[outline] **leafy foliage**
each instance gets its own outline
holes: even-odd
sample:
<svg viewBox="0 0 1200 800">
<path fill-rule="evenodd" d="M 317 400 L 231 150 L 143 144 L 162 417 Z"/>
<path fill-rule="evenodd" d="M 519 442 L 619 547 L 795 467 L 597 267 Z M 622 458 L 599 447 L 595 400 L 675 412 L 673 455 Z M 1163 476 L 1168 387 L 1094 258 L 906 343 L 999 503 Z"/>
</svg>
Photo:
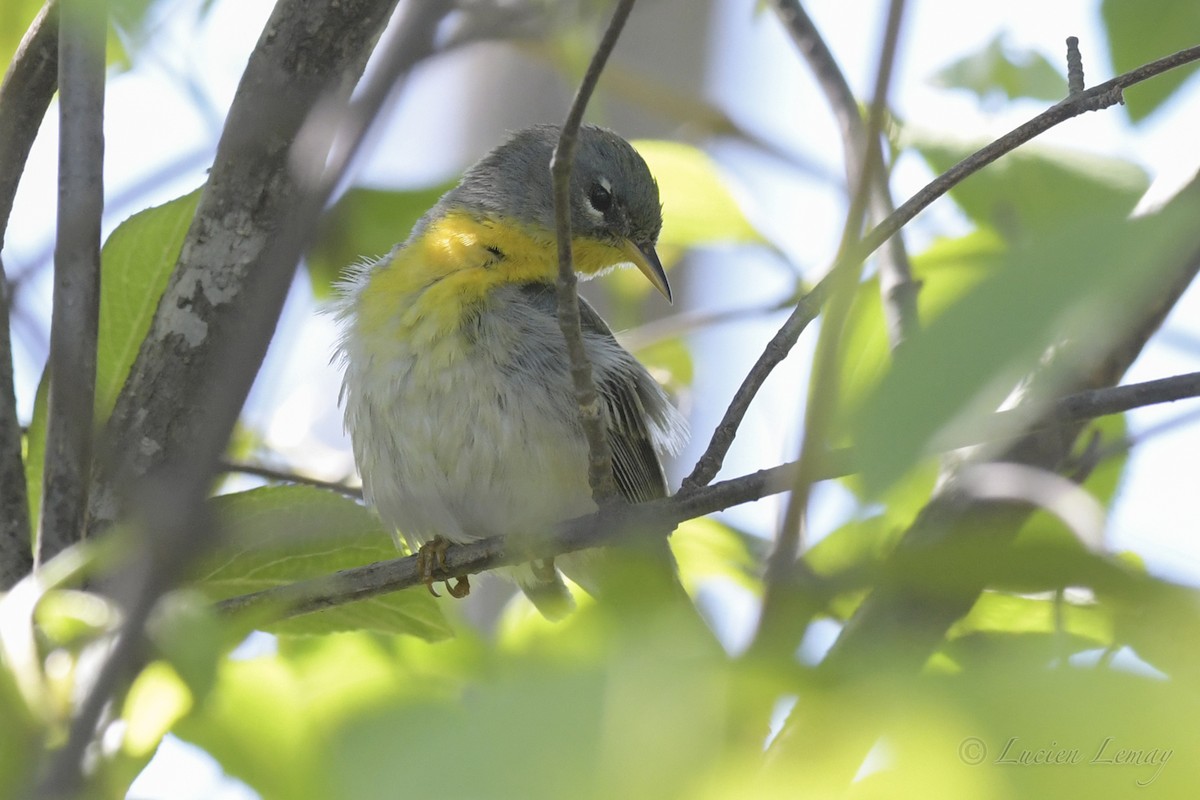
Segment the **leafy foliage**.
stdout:
<svg viewBox="0 0 1200 800">
<path fill-rule="evenodd" d="M 1067 92 L 1066 80 L 1058 69 L 1039 53 L 1027 50 L 1015 50 L 1008 45 L 1005 35 L 1001 33 L 994 37 L 984 49 L 961 59 L 938 71 L 933 78 L 934 84 L 945 88 L 961 88 L 976 94 L 982 101 L 1011 100 L 1022 98 L 1055 101 L 1063 98 Z"/>
<path fill-rule="evenodd" d="M 806 551 L 796 578 L 800 609 L 781 626 L 788 640 L 777 654 L 731 653 L 679 603 L 638 595 L 586 599 L 564 622 L 548 623 L 518 600 L 480 627 L 465 621 L 479 615 L 415 588 L 281 621 L 219 614 L 213 602 L 399 556 L 388 530 L 360 503 L 308 486 L 270 486 L 214 497 L 210 507 L 225 538 L 182 588 L 161 602 L 143 632 L 147 660 L 113 710 L 90 757 L 94 797 L 122 797 L 169 732 L 198 746 L 263 798 L 486 797 L 492 798 L 975 797 L 1131 796 L 1190 797 L 1200 779 L 1200 763 L 1185 756 L 1200 747 L 1200 592 L 1149 575 L 1132 555 L 1102 552 L 1043 509 L 1029 515 L 1011 542 L 998 547 L 973 530 L 914 554 L 896 546 L 933 495 L 940 451 L 972 439 L 1049 350 L 1063 367 L 1033 400 L 1047 403 L 1126 330 L 1195 249 L 1199 199 L 1187 191 L 1153 213 L 1130 219 L 1149 182 L 1140 166 L 1073 150 L 1027 147 L 967 179 L 950 193 L 969 230 L 937 237 L 913 257 L 922 327 L 894 354 L 886 338 L 878 276 L 861 282 L 844 333 L 839 417 L 826 443 L 854 448 L 858 473 L 842 478 L 852 509 L 848 519 Z M 133 539 L 122 531 L 65 553 L 0 600 L 0 797 L 28 795 L 45 752 L 59 746 L 122 617 L 118 604 L 84 580 Z M 96 412 L 108 416 L 149 327 L 198 203 L 196 192 L 134 215 L 114 230 L 104 247 Z M 700 147 L 655 140 L 637 142 L 660 183 L 664 206 L 663 257 L 673 264 L 688 248 L 768 244 L 731 182 Z M 323 298 L 346 265 L 387 254 L 446 187 L 412 189 L 350 188 L 330 210 L 307 262 L 313 293 Z M 851 629 L 865 597 L 881 587 L 907 587 L 930 605 L 976 583 L 988 587 L 952 625 L 918 671 L 901 666 L 905 618 L 848 671 L 819 666 L 823 632 Z M 733 617 L 723 598 L 762 599 L 768 542 L 714 518 L 682 523 L 671 539 L 684 583 L 706 610 Z M 1013 50 L 999 35 L 980 51 L 943 69 L 936 81 L 973 92 L 989 104 L 1021 97 L 1056 99 L 1064 94 L 1061 73 L 1040 55 Z M 1102 5 L 1114 63 L 1121 70 L 1189 43 L 1200 23 L 1193 3 L 1108 0 Z M 1104 508 L 1113 504 L 1126 466 L 1123 417 L 1090 422 L 1074 451 L 1079 489 Z M 704 355 L 678 336 L 646 348 L 638 356 L 686 393 Z M 587 3 L 560 9 L 553 58 L 578 72 L 594 47 L 594 29 L 563 20 L 597 11 Z M 971 153 L 973 145 L 923 133 L 913 125 L 894 144 L 941 172 Z M 38 509 L 46 404 L 39 397 L 26 439 L 31 505 Z M 1176 73 L 1130 93 L 1130 115 L 1140 120 L 1174 96 L 1186 74 Z M 130 51 L 152 38 L 155 2 L 119 3 Z M 19 1 L 0 9 L 0 57 L 13 48 L 12 37 L 39 4 Z M 614 291 L 617 318 L 633 320 L 646 283 L 634 275 Z"/>
</svg>

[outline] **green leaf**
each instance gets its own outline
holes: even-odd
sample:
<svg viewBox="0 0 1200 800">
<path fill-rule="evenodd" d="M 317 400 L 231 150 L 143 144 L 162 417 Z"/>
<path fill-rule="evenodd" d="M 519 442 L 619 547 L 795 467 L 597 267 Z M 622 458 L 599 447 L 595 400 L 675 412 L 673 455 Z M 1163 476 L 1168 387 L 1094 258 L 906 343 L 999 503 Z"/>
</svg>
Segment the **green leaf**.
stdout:
<svg viewBox="0 0 1200 800">
<path fill-rule="evenodd" d="M 1014 248 L 1003 258 L 1003 267 L 913 337 L 856 415 L 857 439 L 864 479 L 871 492 L 878 492 L 896 481 L 929 447 L 937 433 L 946 432 L 950 440 L 969 439 L 969 435 L 1036 363 L 1050 344 L 1070 341 L 1075 364 L 1085 364 L 1118 336 L 1195 246 L 1195 220 L 1200 211 L 1195 192 L 1180 196 L 1157 215 L 1131 220 L 1111 216 L 1078 221 L 1027 246 Z"/>
<path fill-rule="evenodd" d="M 349 190 L 340 198 L 323 218 L 314 244 L 306 259 L 306 263 L 314 293 L 319 298 L 326 298 L 346 267 L 367 260 L 375 260 L 389 253 L 395 245 L 404 241 L 419 218 L 435 204 L 441 196 L 453 186 L 454 182 L 421 189 L 401 191 L 357 187 Z"/>
<path fill-rule="evenodd" d="M 724 578 L 757 594 L 762 592 L 762 581 L 760 573 L 765 555 L 763 547 L 755 547 L 756 540 L 748 534 L 743 533 L 711 518 L 699 518 L 683 522 L 670 538 L 671 547 L 678 561 L 682 578 L 691 590 L 701 579 Z"/>
<path fill-rule="evenodd" d="M 385 702 L 419 692 L 435 695 L 434 682 L 416 679 L 404 669 L 404 662 L 372 637 L 360 634 L 344 634 L 314 639 L 311 645 L 298 651 L 247 660 L 227 659 L 220 667 L 217 686 L 205 703 L 180 723 L 175 732 L 184 739 L 201 747 L 219 761 L 224 770 L 249 784 L 264 797 L 304 800 L 352 796 L 336 792 L 322 780 L 329 763 L 332 729 L 339 720 L 363 714 Z"/>
<path fill-rule="evenodd" d="M 48 373 L 44 370 L 37 387 L 32 417 L 25 435 L 26 449 L 24 463 L 31 530 L 35 531 L 39 530 L 44 468 L 47 418 L 48 412 Z"/>
<path fill-rule="evenodd" d="M 681 251 L 691 247 L 721 244 L 765 243 L 765 239 L 744 215 L 729 186 L 713 159 L 701 149 L 675 141 L 655 140 L 637 140 L 633 144 L 646 161 L 658 183 L 663 207 L 664 226 L 659 239 L 659 247 L 664 261 L 673 260 Z"/>
<path fill-rule="evenodd" d="M 1036 51 L 1009 47 L 1005 33 L 1000 32 L 980 51 L 956 61 L 940 70 L 933 77 L 931 82 L 940 87 L 965 89 L 972 92 L 982 101 L 990 101 L 1000 96 L 1010 100 L 1024 97 L 1042 100 L 1058 101 L 1067 95 L 1067 80 L 1050 61 Z"/>
<path fill-rule="evenodd" d="M 936 240 L 923 252 L 912 257 L 912 270 L 921 287 L 918 297 L 919 317 L 926 326 L 988 275 L 994 273 L 1002 262 L 1005 245 L 992 230 L 982 229 L 958 238 Z M 891 364 L 891 352 L 883 317 L 878 279 L 873 276 L 860 285 L 843 334 L 842 403 L 847 412 L 857 409 L 882 378 Z"/>
<path fill-rule="evenodd" d="M 635 355 L 655 376 L 659 383 L 672 390 L 691 386 L 694 375 L 693 359 L 684 337 L 678 336 L 662 340 L 636 350 Z"/>
<path fill-rule="evenodd" d="M 1150 5 L 1144 0 L 1105 0 L 1101 5 L 1101 14 L 1108 35 L 1109 55 L 1114 70 L 1120 74 L 1162 57 L 1197 44 L 1197 33 L 1200 29 L 1200 5 L 1190 0 L 1156 0 Z M 1124 90 L 1124 106 L 1132 120 L 1141 121 L 1166 102 L 1181 85 L 1195 74 L 1198 65 L 1192 64 L 1174 69 Z"/>
<path fill-rule="evenodd" d="M 1052 233 L 1072 218 L 1123 216 L 1131 212 L 1147 189 L 1149 181 L 1144 170 L 1128 161 L 1039 145 L 1026 145 L 967 178 L 951 190 L 949 194 L 968 216 L 980 225 L 993 228 L 1010 241 L 1019 242 Z M 902 137 L 902 145 L 916 149 L 936 173 L 944 172 L 978 149 L 981 144 L 947 140 L 944 136 L 908 128 Z"/>
<path fill-rule="evenodd" d="M 112 232 L 103 248 L 95 410 L 97 425 L 103 424 L 110 414 L 143 340 L 149 331 L 156 308 L 173 270 L 202 191 L 198 189 L 162 205 L 144 210 L 127 219 Z"/>
<path fill-rule="evenodd" d="M 372 512 L 350 499 L 328 491 L 302 486 L 273 486 L 222 496 L 213 500 L 218 517 L 228 533 L 226 546 L 199 572 L 198 588 L 211 598 L 222 599 L 329 574 L 339 570 L 399 557 L 391 537 Z M 273 623 L 267 629 L 279 633 L 313 634 L 362 629 L 388 633 L 405 633 L 431 640 L 444 639 L 453 633 L 434 600 L 423 587 L 416 587 Z"/>
<path fill-rule="evenodd" d="M 986 590 L 980 597 L 967 615 L 956 622 L 947 633 L 949 640 L 979 633 L 1019 634 L 1024 633 L 1066 633 L 1088 642 L 1091 647 L 1107 646 L 1113 640 L 1113 625 L 1112 616 L 1095 604 L 1080 603 L 1048 597 L 1030 597 Z"/>
<path fill-rule="evenodd" d="M 44 731 L 22 696 L 14 670 L 14 665 L 6 659 L 0 659 L 0 719 L 4 719 L 4 733 L 0 737 L 0 797 L 21 797 L 28 791 L 34 777 L 35 767 L 39 762 L 39 754 L 44 752 Z"/>
<path fill-rule="evenodd" d="M 30 25 L 43 5 L 43 0 L 7 0 L 0 4 L 0 64 L 4 64 L 0 74 L 5 73 L 18 46 Z"/>
</svg>

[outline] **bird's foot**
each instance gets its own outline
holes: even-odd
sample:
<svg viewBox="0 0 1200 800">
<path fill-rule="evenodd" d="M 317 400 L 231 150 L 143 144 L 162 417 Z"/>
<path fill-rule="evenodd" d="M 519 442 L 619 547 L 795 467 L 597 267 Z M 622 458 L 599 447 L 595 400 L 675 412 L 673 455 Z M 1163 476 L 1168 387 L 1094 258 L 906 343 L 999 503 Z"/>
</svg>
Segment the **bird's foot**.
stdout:
<svg viewBox="0 0 1200 800">
<path fill-rule="evenodd" d="M 417 552 L 417 569 L 422 582 L 434 597 L 441 597 L 433 587 L 436 580 L 433 574 L 435 570 L 445 570 L 446 566 L 445 554 L 451 542 L 441 536 L 437 536 L 420 547 Z M 452 597 L 459 599 L 467 596 L 471 592 L 467 575 L 455 576 L 455 582 L 452 586 L 449 580 L 444 581 L 447 592 Z"/>
</svg>

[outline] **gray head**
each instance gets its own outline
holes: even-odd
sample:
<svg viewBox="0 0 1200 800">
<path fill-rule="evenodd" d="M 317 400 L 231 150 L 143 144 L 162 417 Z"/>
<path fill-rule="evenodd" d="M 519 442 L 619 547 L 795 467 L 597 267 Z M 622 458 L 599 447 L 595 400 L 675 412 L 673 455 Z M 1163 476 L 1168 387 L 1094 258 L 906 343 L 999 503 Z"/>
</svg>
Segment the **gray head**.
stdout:
<svg viewBox="0 0 1200 800">
<path fill-rule="evenodd" d="M 572 236 L 598 240 L 623 251 L 669 299 L 670 294 L 663 271 L 654 249 L 663 222 L 657 184 L 643 159 L 626 140 L 609 130 L 586 124 L 580 130 L 571 176 L 571 222 Z M 554 205 L 549 164 L 561 132 L 557 125 L 537 125 L 517 132 L 469 169 L 459 184 L 440 201 L 440 212 L 459 207 L 483 216 L 507 219 L 546 230 L 549 236 L 554 229 Z"/>
</svg>

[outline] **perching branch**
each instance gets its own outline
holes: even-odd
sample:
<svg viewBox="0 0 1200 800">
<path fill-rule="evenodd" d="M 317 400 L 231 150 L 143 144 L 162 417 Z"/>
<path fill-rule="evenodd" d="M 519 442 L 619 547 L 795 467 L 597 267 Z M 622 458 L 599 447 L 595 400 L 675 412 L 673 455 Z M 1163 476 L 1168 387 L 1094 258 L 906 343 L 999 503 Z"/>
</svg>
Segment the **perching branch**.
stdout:
<svg viewBox="0 0 1200 800">
<path fill-rule="evenodd" d="M 0 87 L 0 250 L 3 245 L 16 192 L 28 155 L 57 85 L 58 53 L 58 0 L 50 0 L 41 10 L 22 40 Z M 22 455 L 22 438 L 16 407 L 13 373 L 10 315 L 13 297 L 4 266 L 0 261 L 0 591 L 6 590 L 32 569 L 33 564 L 27 491 Z"/>
<path fill-rule="evenodd" d="M 101 223 L 103 207 L 103 122 L 105 79 L 106 5 L 92 0 L 63 0 L 60 13 L 58 81 L 60 114 L 57 242 L 55 247 L 52 325 L 50 339 L 48 411 L 41 514 L 34 560 L 40 564 L 83 537 L 91 466 L 99 307 Z"/>
<path fill-rule="evenodd" d="M 526 543 L 510 552 L 503 536 L 447 547 L 445 564 L 434 571 L 434 580 L 445 580 L 466 574 L 475 574 L 537 558 L 554 557 L 580 549 L 614 544 L 630 533 L 666 536 L 681 522 L 788 490 L 794 481 L 798 464 L 791 462 L 731 480 L 694 489 L 670 498 L 630 507 L 618 506 L 564 523 L 557 536 L 542 541 Z M 359 566 L 328 575 L 222 600 L 218 605 L 224 612 L 245 612 L 269 609 L 284 619 L 423 584 L 415 555 Z M 1086 391 L 1056 400 L 1042 419 L 1044 426 L 1084 421 L 1145 406 L 1200 396 L 1200 373 L 1191 373 L 1128 386 Z M 816 471 L 821 480 L 853 473 L 853 452 L 837 451 L 824 455 Z M 994 414 L 995 425 L 983 425 L 983 429 L 1010 429 L 1018 409 Z M 955 446 L 966 446 L 980 442 L 962 442 Z"/>
<path fill-rule="evenodd" d="M 570 180 L 579 129 L 588 103 L 632 8 L 634 0 L 619 0 L 606 30 L 594 53 L 562 127 L 558 144 L 551 159 L 550 168 L 554 196 L 556 235 L 559 269 L 557 284 L 557 316 L 566 344 L 580 419 L 588 444 L 588 477 L 594 500 L 601 506 L 607 505 L 618 495 L 612 468 L 612 458 L 591 367 L 583 343 L 576 276 L 573 268 L 570 214 Z"/>
</svg>

